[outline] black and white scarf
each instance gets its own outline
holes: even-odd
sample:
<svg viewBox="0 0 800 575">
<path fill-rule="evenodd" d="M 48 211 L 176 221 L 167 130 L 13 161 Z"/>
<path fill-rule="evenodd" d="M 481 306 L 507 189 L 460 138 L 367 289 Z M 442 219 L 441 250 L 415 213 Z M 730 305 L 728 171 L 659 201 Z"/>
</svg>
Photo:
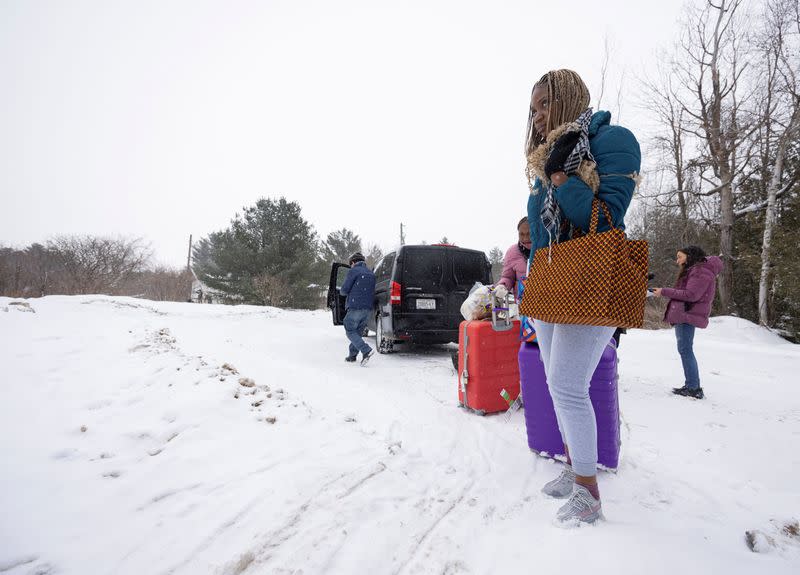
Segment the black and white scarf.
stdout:
<svg viewBox="0 0 800 575">
<path fill-rule="evenodd" d="M 576 120 L 580 131 L 580 137 L 564 164 L 563 171 L 568 175 L 574 174 L 581 163 L 584 159 L 595 162 L 590 150 L 588 131 L 592 116 L 592 108 L 588 107 Z M 548 233 L 549 245 L 552 245 L 553 237 L 558 241 L 558 233 L 561 226 L 559 208 L 554 196 L 554 186 L 550 180 L 547 185 L 545 198 L 540 212 L 541 220 Z"/>
</svg>

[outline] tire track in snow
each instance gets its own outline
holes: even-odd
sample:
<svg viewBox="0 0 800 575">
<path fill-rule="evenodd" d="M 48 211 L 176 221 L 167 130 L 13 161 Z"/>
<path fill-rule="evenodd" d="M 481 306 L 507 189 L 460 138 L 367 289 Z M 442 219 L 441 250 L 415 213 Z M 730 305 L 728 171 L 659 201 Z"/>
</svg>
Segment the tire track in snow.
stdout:
<svg viewBox="0 0 800 575">
<path fill-rule="evenodd" d="M 164 571 L 165 575 L 171 575 L 187 565 L 204 550 L 211 546 L 215 539 L 216 539 L 231 528 L 237 525 L 241 519 L 254 510 L 256 506 L 255 504 L 261 500 L 260 495 L 249 500 L 247 504 L 239 508 L 239 510 L 231 516 L 200 543 L 183 559 L 178 563 Z"/>
<path fill-rule="evenodd" d="M 325 509 L 332 502 L 344 499 L 360 488 L 370 480 L 380 475 L 387 467 L 383 462 L 379 461 L 367 473 L 356 478 L 354 482 L 338 494 L 332 494 L 333 488 L 349 477 L 355 475 L 359 470 L 342 473 L 328 481 L 292 513 L 290 517 L 279 527 L 262 538 L 264 542 L 258 549 L 248 551 L 242 554 L 239 560 L 222 568 L 223 575 L 239 575 L 254 566 L 264 567 L 275 557 L 275 553 L 296 536 L 301 530 L 301 526 L 308 516 L 313 513 Z M 314 547 L 319 548 L 321 543 L 330 541 L 330 533 L 341 532 L 344 522 L 334 517 L 334 525 L 326 525 L 325 536 L 317 539 Z M 336 550 L 328 558 L 329 563 L 335 554 Z M 343 545 L 344 540 L 340 540 L 337 549 Z"/>
<path fill-rule="evenodd" d="M 387 467 L 384 463 L 379 461 L 372 472 L 360 480 L 355 484 L 349 488 L 343 493 L 338 496 L 337 499 L 342 499 L 349 496 L 366 482 L 387 469 Z"/>
<path fill-rule="evenodd" d="M 415 541 L 406 559 L 398 567 L 393 573 L 393 575 L 400 575 L 415 558 L 420 549 L 429 537 L 444 519 L 463 502 L 475 483 L 474 479 L 466 484 L 458 497 L 454 499 L 444 511 L 440 513 L 422 534 Z"/>
</svg>

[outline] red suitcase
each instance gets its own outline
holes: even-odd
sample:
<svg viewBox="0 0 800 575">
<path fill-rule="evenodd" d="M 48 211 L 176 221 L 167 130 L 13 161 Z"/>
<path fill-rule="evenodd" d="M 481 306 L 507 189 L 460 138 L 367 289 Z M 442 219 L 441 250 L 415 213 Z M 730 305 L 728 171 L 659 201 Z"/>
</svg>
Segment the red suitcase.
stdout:
<svg viewBox="0 0 800 575">
<path fill-rule="evenodd" d="M 458 386 L 458 399 L 460 405 L 482 415 L 504 411 L 509 408 L 509 401 L 500 394 L 505 389 L 511 401 L 518 397 L 520 390 L 519 364 L 518 360 L 520 324 L 518 320 L 510 321 L 504 329 L 487 320 L 461 321 L 459 333 Z"/>
</svg>

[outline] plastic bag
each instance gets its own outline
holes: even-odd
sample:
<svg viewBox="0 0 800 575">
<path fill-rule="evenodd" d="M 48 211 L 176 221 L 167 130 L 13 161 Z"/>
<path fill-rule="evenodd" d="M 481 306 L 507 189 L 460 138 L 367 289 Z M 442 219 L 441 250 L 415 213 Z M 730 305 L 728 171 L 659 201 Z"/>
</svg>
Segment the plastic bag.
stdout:
<svg viewBox="0 0 800 575">
<path fill-rule="evenodd" d="M 476 281 L 468 296 L 461 306 L 460 311 L 465 320 L 478 320 L 487 318 L 491 316 L 491 311 L 494 304 L 494 298 L 492 292 L 492 286 L 487 286 Z"/>
<path fill-rule="evenodd" d="M 512 319 L 518 316 L 517 306 L 511 297 L 510 304 L 507 301 L 508 290 L 502 285 L 495 286 L 489 285 L 484 285 L 477 281 L 470 291 L 468 297 L 463 303 L 460 309 L 461 313 L 465 320 L 479 320 L 492 318 L 492 308 L 509 308 L 506 310 L 500 311 L 498 317 L 506 318 L 507 317 Z"/>
</svg>

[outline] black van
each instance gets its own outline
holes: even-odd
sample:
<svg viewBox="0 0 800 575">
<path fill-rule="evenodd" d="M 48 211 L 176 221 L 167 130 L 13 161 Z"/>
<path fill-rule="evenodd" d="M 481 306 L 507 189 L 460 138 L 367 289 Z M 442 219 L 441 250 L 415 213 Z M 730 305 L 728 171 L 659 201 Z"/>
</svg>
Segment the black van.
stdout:
<svg viewBox="0 0 800 575">
<path fill-rule="evenodd" d="M 459 309 L 475 283 L 492 284 L 491 267 L 483 251 L 461 248 L 448 244 L 429 245 L 405 245 L 385 255 L 375 266 L 376 286 L 374 312 L 368 322 L 368 328 L 376 332 L 376 347 L 381 354 L 391 352 L 396 341 L 420 343 L 445 343 L 458 341 L 458 327 L 463 318 Z M 327 304 L 332 310 L 334 325 L 341 325 L 345 314 L 343 296 L 338 292 L 350 268 L 346 264 L 336 263 L 332 266 Z"/>
</svg>

